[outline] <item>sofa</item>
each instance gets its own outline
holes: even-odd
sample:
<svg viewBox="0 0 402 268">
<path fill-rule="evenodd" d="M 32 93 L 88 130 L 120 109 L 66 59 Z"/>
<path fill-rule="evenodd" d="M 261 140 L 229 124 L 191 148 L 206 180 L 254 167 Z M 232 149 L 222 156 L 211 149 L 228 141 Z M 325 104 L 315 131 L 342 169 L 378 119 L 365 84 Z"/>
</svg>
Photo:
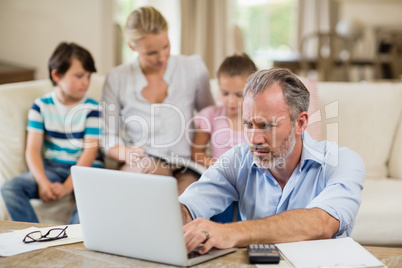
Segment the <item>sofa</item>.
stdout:
<svg viewBox="0 0 402 268">
<path fill-rule="evenodd" d="M 402 246 L 402 83 L 370 83 L 364 82 L 356 83 L 318 82 L 317 86 L 319 99 L 319 107 L 310 117 L 311 127 L 318 124 L 322 126 L 322 135 L 324 139 L 335 141 L 342 146 L 346 146 L 360 154 L 366 165 L 366 175 L 365 186 L 362 194 L 363 198 L 352 235 L 355 240 L 364 245 L 375 245 Z M 0 135 L 0 185 L 5 181 L 27 170 L 24 156 L 27 115 L 29 109 L 34 99 L 50 91 L 52 87 L 49 81 L 45 80 L 0 85 L 0 121 L 2 128 Z M 65 224 L 69 218 L 75 200 L 70 196 L 51 204 L 43 203 L 39 200 L 31 200 L 40 221 L 47 223 Z M 96 99 L 100 98 L 104 77 L 94 74 L 88 94 Z M 0 197 L 0 220 L 9 220 L 8 213 Z M 211 81 L 213 92 L 217 92 L 216 81 Z"/>
<path fill-rule="evenodd" d="M 28 112 L 34 100 L 39 97 L 52 90 L 53 87 L 49 79 L 15 83 L 0 85 L 0 123 L 2 127 L 0 134 L 0 186 L 6 180 L 14 177 L 27 171 L 25 159 L 25 146 L 27 118 Z M 74 198 L 70 195 L 60 200 L 49 203 L 44 203 L 39 200 L 32 200 L 31 202 L 40 222 L 46 223 L 61 224 L 67 223 L 74 208 Z M 88 94 L 95 99 L 100 99 L 104 81 L 104 76 L 93 74 L 91 77 L 91 82 Z M 10 219 L 2 197 L 0 196 L 0 220 L 6 220 Z"/>
</svg>

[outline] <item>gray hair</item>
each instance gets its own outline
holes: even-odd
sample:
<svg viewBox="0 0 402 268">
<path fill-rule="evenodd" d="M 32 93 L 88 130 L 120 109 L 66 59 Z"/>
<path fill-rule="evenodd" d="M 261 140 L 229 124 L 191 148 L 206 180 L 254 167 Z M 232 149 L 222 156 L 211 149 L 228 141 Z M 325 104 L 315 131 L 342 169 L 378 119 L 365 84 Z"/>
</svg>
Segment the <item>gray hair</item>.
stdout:
<svg viewBox="0 0 402 268">
<path fill-rule="evenodd" d="M 306 111 L 308 111 L 310 97 L 310 93 L 302 82 L 292 73 L 286 69 L 277 68 L 267 69 L 258 71 L 251 75 L 248 79 L 245 87 L 243 93 L 243 99 L 249 91 L 253 96 L 257 96 L 272 86 L 277 83 L 281 86 L 285 101 L 288 106 L 291 120 L 293 122 L 295 121 L 299 113 Z"/>
</svg>

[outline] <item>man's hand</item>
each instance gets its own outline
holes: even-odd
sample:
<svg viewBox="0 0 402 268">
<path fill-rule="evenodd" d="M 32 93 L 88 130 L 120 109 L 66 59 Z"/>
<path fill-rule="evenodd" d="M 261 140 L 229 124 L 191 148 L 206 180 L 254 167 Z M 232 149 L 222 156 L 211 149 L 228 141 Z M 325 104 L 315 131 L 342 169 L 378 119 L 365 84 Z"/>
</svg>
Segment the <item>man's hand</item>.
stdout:
<svg viewBox="0 0 402 268">
<path fill-rule="evenodd" d="M 198 218 L 188 223 L 183 227 L 185 240 L 188 254 L 201 244 L 204 245 L 198 250 L 200 254 L 204 254 L 214 247 L 221 249 L 225 249 L 234 247 L 236 243 L 235 244 L 233 229 L 233 224 L 224 224 L 216 223 L 202 218 Z"/>
</svg>

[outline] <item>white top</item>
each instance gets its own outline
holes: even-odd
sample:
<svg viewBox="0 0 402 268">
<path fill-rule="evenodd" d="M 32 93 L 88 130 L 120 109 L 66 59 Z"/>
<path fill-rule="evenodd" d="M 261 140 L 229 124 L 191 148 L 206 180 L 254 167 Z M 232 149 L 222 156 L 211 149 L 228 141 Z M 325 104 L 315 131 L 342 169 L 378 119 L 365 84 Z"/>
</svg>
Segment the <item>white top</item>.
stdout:
<svg viewBox="0 0 402 268">
<path fill-rule="evenodd" d="M 118 66 L 112 69 L 107 76 L 102 97 L 104 103 L 105 127 L 103 145 L 106 151 L 118 144 L 129 146 L 142 146 L 146 148 L 148 153 L 166 158 L 185 157 L 191 157 L 191 147 L 194 133 L 193 128 L 193 116 L 195 112 L 214 103 L 210 89 L 208 72 L 200 56 L 194 55 L 192 56 L 170 56 L 163 79 L 168 85 L 168 93 L 166 99 L 161 103 L 151 104 L 142 96 L 141 92 L 148 82 L 140 67 L 138 59 L 131 63 Z"/>
</svg>

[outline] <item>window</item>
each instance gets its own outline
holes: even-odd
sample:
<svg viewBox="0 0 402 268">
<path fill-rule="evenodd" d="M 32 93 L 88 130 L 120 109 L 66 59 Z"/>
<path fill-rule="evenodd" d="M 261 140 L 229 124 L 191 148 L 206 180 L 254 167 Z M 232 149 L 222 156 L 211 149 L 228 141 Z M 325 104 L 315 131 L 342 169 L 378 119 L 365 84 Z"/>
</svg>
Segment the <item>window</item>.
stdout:
<svg viewBox="0 0 402 268">
<path fill-rule="evenodd" d="M 122 48 L 121 46 L 122 52 L 121 50 L 122 56 L 122 61 L 125 62 L 129 61 L 133 59 L 134 52 L 130 49 L 127 43 L 124 32 L 124 28 L 128 17 L 131 12 L 136 9 L 138 4 L 137 5 L 136 0 L 119 0 L 118 3 L 118 11 L 116 16 L 116 20 L 120 27 L 122 31 Z"/>
<path fill-rule="evenodd" d="M 237 2 L 236 9 L 236 15 L 233 23 L 237 25 L 242 29 L 244 40 L 245 51 L 254 61 L 259 68 L 268 68 L 272 67 L 272 60 L 275 58 L 288 56 L 297 49 L 296 45 L 297 19 L 297 0 L 233 0 Z"/>
</svg>

